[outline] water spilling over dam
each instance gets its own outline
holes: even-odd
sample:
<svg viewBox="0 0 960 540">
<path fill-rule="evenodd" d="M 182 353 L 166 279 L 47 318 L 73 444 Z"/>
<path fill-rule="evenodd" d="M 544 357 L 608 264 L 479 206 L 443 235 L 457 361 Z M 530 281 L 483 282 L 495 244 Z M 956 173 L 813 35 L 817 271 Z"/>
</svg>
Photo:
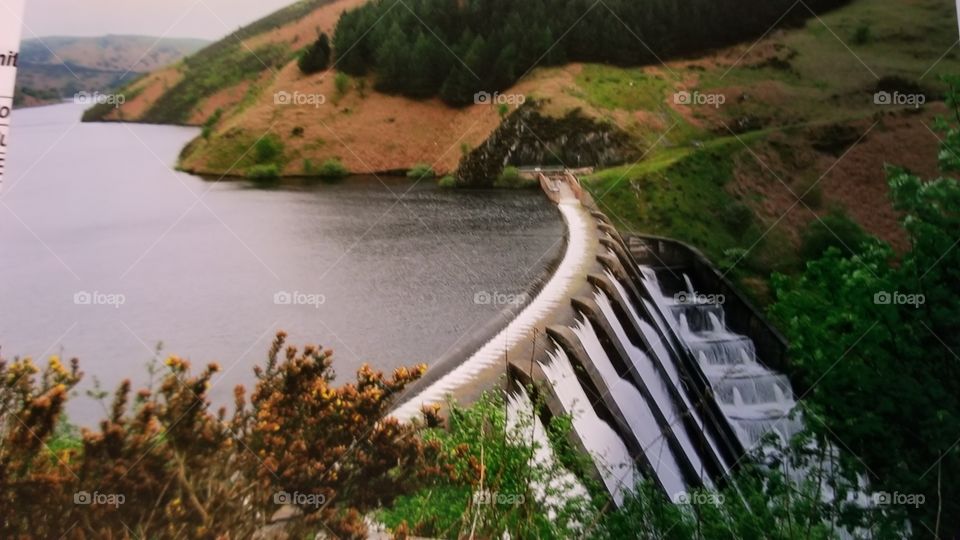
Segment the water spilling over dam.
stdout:
<svg viewBox="0 0 960 540">
<path fill-rule="evenodd" d="M 571 442 L 591 459 L 592 474 L 618 506 L 643 477 L 673 500 L 680 500 L 693 489 L 726 485 L 744 458 L 772 442 L 784 445 L 804 427 L 792 386 L 783 372 L 786 365 L 787 343 L 763 317 L 700 253 L 678 242 L 654 237 L 622 237 L 600 212 L 589 213 L 569 196 L 588 200 L 568 174 L 559 180 L 540 177 L 546 193 L 556 195 L 569 230 L 567 253 L 556 274 L 532 303 L 498 336 L 460 366 L 397 408 L 393 414 L 405 420 L 414 417 L 422 405 L 436 402 L 460 388 L 500 385 L 506 389 L 511 411 L 536 411 L 538 424 L 561 414 L 572 418 Z M 508 376 L 496 383 L 471 377 L 484 369 L 499 369 L 502 376 L 504 367 Z M 789 469 L 788 476 L 799 479 L 806 475 L 803 469 Z M 537 459 L 552 459 L 548 452 Z M 824 497 L 834 497 L 827 487 Z"/>
</svg>

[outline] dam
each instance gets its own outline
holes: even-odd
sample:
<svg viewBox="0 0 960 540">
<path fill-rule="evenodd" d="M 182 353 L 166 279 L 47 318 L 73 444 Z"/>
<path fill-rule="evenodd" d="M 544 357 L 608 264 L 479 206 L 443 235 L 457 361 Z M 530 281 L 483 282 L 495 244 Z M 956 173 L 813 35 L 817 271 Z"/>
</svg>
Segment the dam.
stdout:
<svg viewBox="0 0 960 540">
<path fill-rule="evenodd" d="M 543 405 L 536 422 L 547 423 L 553 416 L 568 415 L 572 420 L 571 443 L 591 458 L 592 473 L 618 507 L 641 478 L 650 481 L 669 499 L 681 502 L 692 489 L 726 486 L 743 459 L 767 449 L 767 443 L 782 447 L 804 426 L 790 381 L 783 373 L 787 364 L 787 342 L 751 303 L 694 248 L 670 239 L 648 236 L 622 237 L 603 214 L 592 209 L 592 202 L 571 171 L 535 172 L 544 191 L 557 205 L 567 226 L 566 249 L 561 263 L 539 293 L 493 338 L 454 368 L 413 389 L 391 414 L 405 421 L 418 416 L 422 407 L 452 399 L 468 402 L 482 391 L 499 386 L 507 391 L 508 411 L 532 410 L 530 390 Z M 791 477 L 803 477 L 804 470 L 792 470 Z M 537 459 L 554 459 L 547 451 Z"/>
</svg>

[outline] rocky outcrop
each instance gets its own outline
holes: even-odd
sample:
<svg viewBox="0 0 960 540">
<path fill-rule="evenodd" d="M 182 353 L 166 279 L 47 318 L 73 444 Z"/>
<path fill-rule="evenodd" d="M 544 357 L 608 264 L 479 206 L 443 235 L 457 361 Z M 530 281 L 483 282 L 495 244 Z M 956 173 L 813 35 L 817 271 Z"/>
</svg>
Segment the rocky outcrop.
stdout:
<svg viewBox="0 0 960 540">
<path fill-rule="evenodd" d="M 563 117 L 555 118 L 541 114 L 537 103 L 527 103 L 511 114 L 489 138 L 462 160 L 456 174 L 457 184 L 466 187 L 490 187 L 505 166 L 564 166 L 568 168 L 593 167 L 606 167 L 622 163 L 636 158 L 638 152 L 629 135 L 610 123 L 601 122 L 587 117 L 577 108 Z"/>
</svg>

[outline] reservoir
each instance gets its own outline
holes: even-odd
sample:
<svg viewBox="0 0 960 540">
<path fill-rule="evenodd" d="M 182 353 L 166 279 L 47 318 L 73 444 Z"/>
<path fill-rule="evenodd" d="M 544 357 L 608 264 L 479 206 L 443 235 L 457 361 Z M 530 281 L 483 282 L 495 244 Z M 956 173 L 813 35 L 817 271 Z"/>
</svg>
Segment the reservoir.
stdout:
<svg viewBox="0 0 960 540">
<path fill-rule="evenodd" d="M 83 393 L 96 380 L 109 392 L 124 378 L 132 379 L 135 391 L 149 381 L 146 366 L 160 346 L 160 360 L 173 353 L 191 360 L 195 373 L 214 360 L 222 367 L 210 392 L 215 404 L 231 404 L 234 385 L 253 383 L 252 366 L 264 363 L 271 339 L 280 328 L 288 332 L 291 344 L 311 343 L 334 349 L 338 381 L 347 381 L 364 361 L 381 370 L 422 362 L 429 364 L 465 343 L 510 303 L 532 292 L 562 252 L 564 231 L 559 211 L 538 191 L 462 191 L 437 188 L 432 180 L 417 182 L 402 178 L 357 177 L 334 183 L 300 181 L 264 189 L 237 179 L 201 178 L 173 170 L 179 150 L 200 131 L 185 127 L 80 123 L 82 106 L 65 104 L 15 111 L 5 179 L 0 196 L 0 352 L 5 359 L 29 356 L 43 364 L 50 354 L 79 358 L 85 376 L 67 411 L 74 424 L 92 425 L 104 415 L 102 407 Z"/>
</svg>

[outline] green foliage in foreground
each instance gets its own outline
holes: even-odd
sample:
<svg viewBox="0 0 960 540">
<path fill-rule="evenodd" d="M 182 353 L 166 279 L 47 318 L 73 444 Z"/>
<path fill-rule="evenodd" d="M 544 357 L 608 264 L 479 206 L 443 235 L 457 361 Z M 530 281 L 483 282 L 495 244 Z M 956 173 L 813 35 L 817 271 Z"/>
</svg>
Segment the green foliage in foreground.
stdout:
<svg viewBox="0 0 960 540">
<path fill-rule="evenodd" d="M 674 504 L 649 482 L 644 482 L 627 498 L 623 507 L 605 516 L 594 537 L 612 540 L 626 538 L 677 540 L 739 540 L 743 539 L 770 540 L 817 539 L 824 540 L 841 538 L 841 528 L 857 537 L 868 536 L 875 539 L 902 538 L 902 528 L 892 517 L 876 509 L 863 509 L 840 498 L 831 501 L 823 499 L 824 490 L 830 485 L 843 494 L 853 491 L 855 483 L 851 470 L 839 471 L 831 466 L 828 452 L 815 450 L 825 448 L 823 439 L 815 444 L 802 434 L 787 449 L 771 444 L 766 448 L 788 456 L 787 460 L 767 466 L 757 464 L 762 460 L 763 451 L 756 452 L 752 460 L 745 460 L 741 469 L 733 478 L 736 488 L 729 485 L 720 489 L 702 489 L 693 491 Z M 783 466 L 788 462 L 794 467 L 805 469 L 805 479 L 799 483 L 790 481 Z"/>
<path fill-rule="evenodd" d="M 683 500 L 671 501 L 651 482 L 640 480 L 621 508 L 613 507 L 599 484 L 586 478 L 588 491 L 574 497 L 572 489 L 558 490 L 570 498 L 564 507 L 547 508 L 531 485 L 561 481 L 567 470 L 588 471 L 588 458 L 572 449 L 566 439 L 571 425 L 567 417 L 555 418 L 547 428 L 556 460 L 551 465 L 530 461 L 536 444 L 526 437 L 533 418 L 520 420 L 518 428 L 507 428 L 502 394 L 489 392 L 475 405 L 464 409 L 453 404 L 448 429 L 436 428 L 424 433 L 425 440 L 439 442 L 444 454 L 454 456 L 450 463 L 453 469 L 417 492 L 397 498 L 394 504 L 381 512 L 379 517 L 393 532 L 441 538 L 498 538 L 508 533 L 515 538 L 557 538 L 719 540 L 760 539 L 839 539 L 841 529 L 878 539 L 902 537 L 901 517 L 882 508 L 862 508 L 847 498 L 857 490 L 858 464 L 837 461 L 827 449 L 830 443 L 824 436 L 804 432 L 784 447 L 774 437 L 753 453 L 725 487 L 692 490 Z M 790 481 L 786 468 L 804 471 L 804 481 Z M 479 503 L 481 493 L 498 494 L 492 503 Z M 826 488 L 840 494 L 832 499 L 824 497 Z M 769 455 L 783 456 L 778 460 L 770 460 Z"/>
<path fill-rule="evenodd" d="M 878 490 L 924 500 L 921 504 L 895 505 L 895 509 L 909 515 L 917 532 L 950 535 L 960 529 L 960 484 L 952 480 L 960 477 L 960 450 L 955 443 L 960 432 L 960 364 L 955 353 L 960 349 L 960 252 L 957 248 L 960 220 L 960 183 L 953 177 L 925 181 L 902 169 L 890 168 L 888 175 L 892 197 L 911 242 L 911 249 L 898 259 L 890 247 L 877 241 L 863 246 L 851 255 L 831 247 L 822 259 L 810 263 L 801 278 L 776 277 L 777 302 L 772 309 L 790 339 L 796 380 L 809 391 L 805 401 L 824 422 L 811 427 L 828 433 L 864 461 Z M 941 171 L 950 174 L 960 170 L 960 130 L 940 124 L 947 133 L 940 154 Z M 950 93 L 949 106 L 957 108 L 957 93 Z"/>
<path fill-rule="evenodd" d="M 556 488 L 548 489 L 548 493 L 570 493 L 573 489 L 562 479 L 563 471 L 560 467 L 549 467 L 532 460 L 535 444 L 524 436 L 533 427 L 532 418 L 520 418 L 516 428 L 508 428 L 503 397 L 501 393 L 486 393 L 478 403 L 468 408 L 452 405 L 447 429 L 434 429 L 424 434 L 425 441 L 437 441 L 445 454 L 455 456 L 451 464 L 454 481 L 442 480 L 411 495 L 401 497 L 380 515 L 384 522 L 395 531 L 399 526 L 419 536 L 442 538 L 456 538 L 472 536 L 483 538 L 500 538 L 507 532 L 515 538 L 563 538 L 573 536 L 578 523 L 582 524 L 596 512 L 586 497 L 572 497 L 564 506 L 555 509 L 558 514 L 551 519 L 531 488 L 531 484 L 555 482 Z"/>
</svg>

